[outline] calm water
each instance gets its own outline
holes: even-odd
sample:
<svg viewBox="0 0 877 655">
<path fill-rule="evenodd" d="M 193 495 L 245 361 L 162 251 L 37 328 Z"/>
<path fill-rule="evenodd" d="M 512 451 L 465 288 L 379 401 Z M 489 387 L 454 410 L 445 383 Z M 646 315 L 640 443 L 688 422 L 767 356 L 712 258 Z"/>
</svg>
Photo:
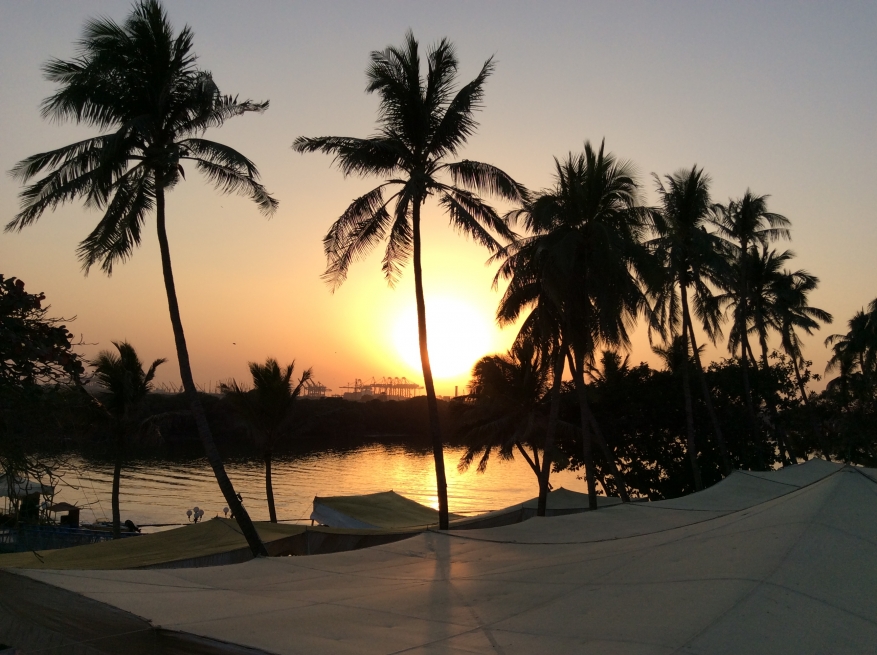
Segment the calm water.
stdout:
<svg viewBox="0 0 877 655">
<path fill-rule="evenodd" d="M 370 444 L 346 450 L 334 450 L 275 460 L 273 467 L 274 492 L 278 518 L 284 522 L 309 518 L 314 496 L 348 495 L 392 490 L 423 504 L 437 508 L 432 452 L 413 451 L 400 445 Z M 123 470 L 120 499 L 122 521 L 130 519 L 139 525 L 174 524 L 187 521 L 186 510 L 196 505 L 205 511 L 205 519 L 220 513 L 225 504 L 206 459 L 185 461 L 133 461 Z M 527 500 L 537 494 L 536 478 L 524 460 L 502 461 L 492 459 L 485 473 L 477 473 L 474 466 L 465 473 L 459 473 L 456 467 L 462 448 L 446 448 L 445 455 L 451 513 L 470 514 L 497 509 Z M 64 483 L 59 486 L 55 499 L 83 506 L 83 522 L 110 520 L 112 464 L 73 458 L 63 473 Z M 252 518 L 258 520 L 268 520 L 263 463 L 256 460 L 230 460 L 225 465 Z M 574 471 L 552 474 L 551 485 L 584 492 L 585 484 Z"/>
</svg>

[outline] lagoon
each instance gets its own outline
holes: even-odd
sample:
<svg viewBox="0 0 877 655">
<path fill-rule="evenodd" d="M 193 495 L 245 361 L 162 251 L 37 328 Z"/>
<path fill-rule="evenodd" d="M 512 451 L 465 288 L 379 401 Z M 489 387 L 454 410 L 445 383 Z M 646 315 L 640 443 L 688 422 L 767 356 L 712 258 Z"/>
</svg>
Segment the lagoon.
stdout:
<svg viewBox="0 0 877 655">
<path fill-rule="evenodd" d="M 285 522 L 309 521 L 314 496 L 349 495 L 392 490 L 425 505 L 437 507 L 432 451 L 393 443 L 373 442 L 275 458 L 272 468 L 278 519 Z M 168 528 L 187 521 L 186 510 L 198 506 L 205 511 L 204 518 L 220 515 L 225 504 L 206 459 L 133 460 L 123 469 L 120 495 L 121 517 L 144 527 L 144 532 Z M 485 473 L 477 473 L 475 465 L 462 474 L 456 467 L 464 448 L 445 446 L 445 463 L 448 479 L 450 509 L 452 513 L 470 515 L 501 508 L 528 500 L 537 494 L 536 479 L 526 462 L 519 457 L 508 462 L 493 457 Z M 71 455 L 59 470 L 63 480 L 56 490 L 55 501 L 76 504 L 81 507 L 83 522 L 111 520 L 110 498 L 113 466 L 109 463 Z M 263 461 L 253 458 L 226 459 L 227 470 L 253 520 L 268 520 Z M 578 472 L 564 471 L 551 476 L 552 485 L 585 493 L 586 487 Z"/>
</svg>

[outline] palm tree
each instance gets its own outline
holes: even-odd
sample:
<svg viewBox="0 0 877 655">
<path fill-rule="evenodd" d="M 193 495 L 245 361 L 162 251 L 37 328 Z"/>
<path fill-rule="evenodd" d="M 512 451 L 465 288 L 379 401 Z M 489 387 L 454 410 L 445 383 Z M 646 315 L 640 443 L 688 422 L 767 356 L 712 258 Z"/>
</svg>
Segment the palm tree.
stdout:
<svg viewBox="0 0 877 655">
<path fill-rule="evenodd" d="M 774 326 L 781 336 L 781 346 L 792 362 L 798 388 L 809 414 L 814 435 L 818 443 L 823 443 L 822 435 L 817 425 L 800 370 L 800 364 L 803 360 L 802 346 L 795 329 L 800 329 L 810 336 L 820 327 L 820 323 L 833 323 L 832 314 L 818 308 L 812 307 L 808 304 L 808 294 L 818 286 L 819 279 L 803 270 L 792 272 L 785 270 L 775 283 L 775 292 L 776 296 L 773 312 Z M 823 445 L 824 456 L 829 457 L 828 453 Z"/>
<path fill-rule="evenodd" d="M 452 225 L 494 253 L 500 246 L 493 234 L 508 239 L 513 235 L 502 218 L 478 194 L 488 193 L 516 203 L 526 198 L 526 190 L 500 169 L 488 164 L 471 161 L 450 162 L 446 159 L 455 156 L 478 125 L 473 114 L 482 106 L 485 82 L 495 66 L 489 58 L 473 81 L 456 90 L 458 63 L 452 44 L 445 38 L 428 51 L 423 73 L 418 42 L 409 30 L 403 46 L 372 52 L 366 92 L 379 94 L 378 135 L 366 138 L 342 137 L 297 138 L 292 147 L 298 152 L 321 152 L 333 155 L 344 175 L 381 176 L 389 178 L 373 190 L 354 200 L 330 229 L 323 242 L 328 265 L 324 277 L 333 290 L 345 281 L 351 263 L 371 251 L 381 240 L 388 240 L 383 260 L 383 272 L 390 286 L 394 286 L 410 258 L 413 265 L 420 351 L 436 470 L 440 529 L 448 528 L 447 489 L 437 403 L 427 344 L 426 315 L 421 262 L 421 208 L 431 195 L 448 214 Z M 441 181 L 443 175 L 450 178 L 450 183 Z"/>
<path fill-rule="evenodd" d="M 705 230 L 712 206 L 709 194 L 710 177 L 695 165 L 690 171 L 681 170 L 662 179 L 653 174 L 662 206 L 655 215 L 653 228 L 656 235 L 648 244 L 666 273 L 657 295 L 660 324 L 672 334 L 682 336 L 681 347 L 693 353 L 704 399 L 720 451 L 726 476 L 731 473 L 731 464 L 723 434 L 714 409 L 693 327 L 692 312 L 689 305 L 689 288 L 693 293 L 694 314 L 700 326 L 714 344 L 721 334 L 720 310 L 710 287 L 719 285 L 725 265 L 716 237 Z M 682 362 L 688 448 L 697 491 L 703 488 L 698 464 L 687 357 Z"/>
<path fill-rule="evenodd" d="M 553 402 L 547 417 L 544 408 L 544 401 L 561 379 L 550 375 L 550 362 L 543 361 L 535 342 L 519 339 L 506 355 L 493 355 L 482 358 L 473 368 L 469 395 L 464 400 L 464 412 L 461 418 L 460 428 L 469 444 L 458 464 L 459 471 L 466 471 L 474 460 L 478 459 L 477 472 L 485 472 L 493 450 L 502 459 L 513 459 L 515 450 L 522 454 L 538 480 L 540 501 L 537 505 L 537 515 L 545 516 L 547 504 L 542 499 L 547 497 L 553 444 L 547 443 L 546 436 L 554 433 L 547 427 L 550 421 L 558 421 Z"/>
<path fill-rule="evenodd" d="M 591 441 L 596 441 L 619 488 L 623 500 L 629 499 L 624 481 L 588 403 L 584 374 L 587 365 L 593 363 L 597 344 L 629 346 L 628 328 L 647 305 L 638 277 L 646 275 L 650 256 L 642 241 L 648 216 L 638 205 L 638 190 L 630 163 L 618 161 L 601 146 L 597 152 L 586 141 L 583 154 L 569 156 L 562 162 L 555 160 L 555 186 L 538 194 L 511 215 L 512 219 L 522 221 L 531 235 L 517 240 L 500 253 L 505 258 L 495 280 L 509 279 L 509 285 L 501 301 L 498 317 L 501 324 L 512 324 L 528 308 L 539 308 L 546 318 L 540 320 L 548 323 L 556 321 L 554 330 L 567 355 L 580 407 L 583 435 L 583 454 L 592 509 L 596 509 L 596 487 Z"/>
<path fill-rule="evenodd" d="M 497 310 L 497 319 L 500 325 L 505 326 L 515 323 L 524 307 L 529 304 L 532 309 L 520 326 L 514 347 L 521 349 L 534 349 L 542 365 L 551 369 L 551 386 L 549 390 L 549 413 L 545 431 L 543 451 L 549 453 L 554 451 L 556 435 L 559 425 L 562 380 L 565 368 L 568 349 L 562 340 L 560 328 L 561 320 L 556 308 L 544 293 L 540 293 L 541 285 L 538 275 L 532 276 L 534 271 L 521 268 L 514 271 L 512 282 Z M 537 503 L 537 515 L 544 516 L 547 506 L 551 461 L 550 457 L 543 457 L 540 475 L 539 497 Z M 498 286 L 501 276 L 499 272 L 494 280 L 494 290 Z M 504 249 L 492 259 L 497 259 L 509 251 Z M 527 298 L 535 298 L 531 303 Z M 592 465 L 589 471 L 593 475 Z M 523 298 L 524 305 L 519 304 Z"/>
<path fill-rule="evenodd" d="M 723 284 L 727 291 L 737 296 L 738 300 L 734 308 L 732 326 L 729 336 L 729 350 L 734 354 L 739 346 L 743 373 L 744 395 L 751 430 L 754 438 L 758 430 L 748 371 L 751 348 L 748 339 L 749 291 L 749 276 L 747 270 L 749 249 L 755 244 L 765 245 L 779 238 L 790 238 L 790 221 L 782 215 L 766 211 L 768 195 L 756 196 L 748 189 L 742 198 L 729 201 L 728 205 L 714 204 L 714 216 L 711 221 L 717 229 L 717 236 L 723 240 L 729 260 L 733 263 L 729 277 Z"/>
<path fill-rule="evenodd" d="M 826 372 L 837 370 L 841 373 L 836 386 L 841 385 L 848 404 L 848 391 L 851 381 L 855 380 L 859 392 L 869 391 L 877 374 L 877 298 L 870 303 L 867 311 L 859 310 L 848 322 L 848 333 L 829 336 L 825 341 L 825 346 L 832 346 L 832 355 L 826 367 Z"/>
<path fill-rule="evenodd" d="M 227 383 L 221 383 L 220 389 L 248 424 L 261 448 L 265 467 L 265 480 L 270 522 L 277 523 L 272 480 L 272 465 L 273 453 L 278 441 L 287 427 L 295 402 L 300 395 L 302 388 L 312 377 L 311 369 L 304 370 L 298 383 L 293 387 L 292 379 L 295 363 L 290 363 L 282 371 L 276 359 L 268 358 L 264 365 L 256 362 L 249 362 L 249 368 L 253 383 L 253 390 L 248 390 L 233 380 Z"/>
<path fill-rule="evenodd" d="M 762 367 L 765 372 L 770 370 L 767 343 L 770 329 L 779 331 L 779 321 L 776 315 L 779 292 L 785 276 L 783 266 L 794 257 L 793 253 L 787 250 L 781 253 L 769 249 L 762 244 L 751 249 L 748 257 L 749 287 L 748 317 L 746 322 L 751 322 L 749 332 L 757 337 L 760 345 Z M 797 456 L 791 435 L 787 434 L 779 421 L 776 394 L 770 393 L 764 397 L 772 420 L 772 425 L 784 463 L 788 463 L 784 451 L 788 451 L 790 463 L 797 463 Z"/>
<path fill-rule="evenodd" d="M 115 462 L 112 487 L 112 519 L 114 540 L 121 537 L 119 497 L 121 471 L 124 461 L 127 436 L 132 428 L 136 413 L 147 394 L 152 390 L 152 383 L 158 366 L 166 362 L 164 358 L 154 360 L 147 371 L 143 371 L 143 366 L 133 346 L 125 341 L 113 343 L 119 354 L 106 350 L 101 351 L 95 359 L 88 363 L 95 368 L 94 379 L 105 392 L 102 403 L 115 420 L 116 425 Z"/>
<path fill-rule="evenodd" d="M 128 260 L 142 240 L 142 226 L 154 209 L 166 292 L 183 386 L 206 454 L 222 492 L 254 554 L 267 553 L 225 470 L 195 388 L 177 298 L 166 229 L 166 193 L 184 178 L 183 163 L 188 161 L 222 192 L 247 194 L 267 216 L 275 211 L 277 203 L 261 184 L 255 164 L 231 147 L 201 137 L 208 127 L 218 127 L 232 117 L 265 110 L 269 105 L 220 94 L 210 73 L 196 67 L 192 31 L 186 26 L 176 35 L 161 5 L 156 0 L 140 0 L 122 25 L 104 17 L 87 22 L 77 56 L 69 61 L 51 59 L 44 67 L 46 78 L 62 87 L 42 103 L 43 116 L 59 121 L 70 120 L 99 129 L 100 135 L 20 161 L 11 174 L 25 183 L 43 175 L 21 192 L 21 209 L 5 230 L 19 230 L 37 221 L 45 211 L 79 198 L 104 213 L 96 228 L 81 242 L 78 251 L 86 273 L 96 263 L 110 276 L 114 265 Z"/>
</svg>

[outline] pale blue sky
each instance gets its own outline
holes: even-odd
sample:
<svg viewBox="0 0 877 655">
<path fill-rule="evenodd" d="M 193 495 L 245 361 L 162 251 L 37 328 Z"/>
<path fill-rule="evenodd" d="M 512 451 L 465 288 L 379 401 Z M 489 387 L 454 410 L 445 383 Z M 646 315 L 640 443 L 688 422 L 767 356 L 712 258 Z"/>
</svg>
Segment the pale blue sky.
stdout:
<svg viewBox="0 0 877 655">
<path fill-rule="evenodd" d="M 446 35 L 458 46 L 462 78 L 469 80 L 488 56 L 496 55 L 498 69 L 488 83 L 481 127 L 461 156 L 491 161 L 534 189 L 549 184 L 553 157 L 605 137 L 609 150 L 635 162 L 651 195 L 650 172 L 663 174 L 698 163 L 712 175 L 715 201 L 725 201 L 746 191 L 771 194 L 770 208 L 792 218 L 795 263 L 823 279 L 813 303 L 835 314 L 836 323 L 807 345 L 820 372 L 826 358 L 820 341 L 876 295 L 874 254 L 877 243 L 877 3 L 512 2 L 248 2 L 166 2 L 173 23 L 194 27 L 196 50 L 223 90 L 272 102 L 266 115 L 233 120 L 213 137 L 239 148 L 260 165 L 266 184 L 282 202 L 279 214 L 268 223 L 243 201 L 221 197 L 193 179 L 172 194 L 169 221 L 185 322 L 192 345 L 196 380 L 245 376 L 246 361 L 272 355 L 313 366 L 332 388 L 358 377 L 404 373 L 382 339 L 411 298 L 409 277 L 396 292 L 384 290 L 377 257 L 357 265 L 347 285 L 331 296 L 318 278 L 323 266 L 320 237 L 349 201 L 374 181 L 345 180 L 323 156 L 297 156 L 288 148 L 295 136 L 326 134 L 368 135 L 373 129 L 375 100 L 362 93 L 369 51 L 400 42 L 409 26 L 424 45 Z M 149 358 L 174 355 L 151 224 L 143 249 L 111 279 L 80 275 L 74 251 L 97 217 L 72 204 L 18 235 L 0 235 L 0 273 L 22 277 L 32 290 L 45 290 L 58 313 L 79 316 L 74 329 L 104 348 L 111 339 L 128 338 Z M 42 122 L 36 108 L 53 87 L 42 80 L 38 67 L 50 56 L 69 57 L 86 17 L 102 14 L 121 20 L 129 10 L 126 2 L 34 2 L 0 4 L 0 167 L 6 170 L 26 155 L 63 144 L 88 132 Z M 445 219 L 437 215 L 427 256 L 427 291 L 459 292 L 490 315 L 495 307 L 484 253 L 446 230 Z M 16 182 L 0 179 L 0 210 L 4 223 L 16 212 Z M 638 338 L 632 359 L 651 358 L 644 338 Z M 164 379 L 176 379 L 175 367 L 165 366 Z"/>
</svg>

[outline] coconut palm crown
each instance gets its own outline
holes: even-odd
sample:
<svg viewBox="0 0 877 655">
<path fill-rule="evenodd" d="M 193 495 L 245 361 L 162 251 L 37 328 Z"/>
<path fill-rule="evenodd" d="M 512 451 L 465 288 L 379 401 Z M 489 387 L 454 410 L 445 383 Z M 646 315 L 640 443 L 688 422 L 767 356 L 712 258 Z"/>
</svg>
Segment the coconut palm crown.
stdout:
<svg viewBox="0 0 877 655">
<path fill-rule="evenodd" d="M 44 67 L 45 77 L 60 86 L 42 105 L 43 117 L 60 122 L 70 121 L 97 129 L 100 135 L 23 159 L 10 173 L 27 185 L 21 193 L 21 210 L 5 228 L 17 231 L 37 221 L 45 211 L 78 199 L 103 213 L 99 223 L 79 245 L 79 255 L 86 273 L 96 263 L 109 275 L 115 264 L 126 261 L 141 242 L 146 216 L 155 211 L 164 280 L 183 384 L 206 453 L 227 503 L 233 510 L 254 555 L 266 552 L 224 469 L 195 389 L 176 294 L 165 222 L 166 192 L 184 178 L 188 162 L 221 192 L 243 194 L 251 198 L 263 213 L 271 215 L 278 205 L 262 185 L 255 164 L 233 148 L 202 137 L 206 129 L 219 126 L 232 117 L 265 110 L 269 104 L 221 94 L 209 72 L 196 66 L 191 28 L 185 27 L 176 34 L 160 4 L 154 0 L 141 0 L 122 25 L 106 18 L 87 21 L 76 57 L 69 60 L 51 59 Z"/>
<path fill-rule="evenodd" d="M 587 403 L 584 381 L 586 366 L 593 362 L 598 345 L 629 346 L 629 331 L 640 311 L 650 315 L 642 280 L 653 282 L 651 259 L 643 241 L 650 220 L 648 211 L 639 204 L 639 191 L 632 165 L 604 151 L 604 143 L 597 150 L 587 141 L 583 152 L 555 162 L 555 184 L 510 214 L 510 220 L 522 223 L 529 233 L 498 252 L 494 258 L 502 261 L 494 282 L 509 281 L 496 314 L 500 325 L 511 325 L 523 314 L 522 334 L 531 335 L 568 355 L 581 409 L 585 468 L 592 508 L 596 509 L 594 466 L 591 454 L 591 433 L 601 449 L 623 499 L 627 498 L 624 483 Z"/>
<path fill-rule="evenodd" d="M 445 38 L 428 50 L 424 69 L 418 42 L 409 30 L 402 46 L 372 52 L 367 74 L 366 91 L 380 96 L 377 134 L 366 138 L 326 136 L 314 138 L 298 137 L 292 147 L 298 152 L 321 152 L 335 156 L 335 162 L 345 175 L 381 176 L 387 180 L 364 195 L 354 200 L 329 230 L 323 242 L 328 265 L 323 277 L 334 291 L 346 279 L 350 265 L 386 240 L 382 268 L 389 285 L 394 286 L 409 259 L 413 265 L 421 358 L 431 426 L 437 478 L 440 528 L 447 528 L 447 494 L 437 407 L 426 338 L 426 317 L 421 265 L 421 206 L 432 196 L 449 217 L 451 225 L 494 253 L 501 247 L 497 237 L 508 239 L 514 236 L 501 216 L 481 198 L 485 193 L 516 204 L 526 198 L 526 190 L 500 169 L 489 164 L 467 160 L 446 161 L 457 155 L 477 126 L 474 115 L 482 105 L 485 81 L 495 67 L 489 58 L 473 80 L 457 89 L 458 61 L 451 43 Z"/>
</svg>

